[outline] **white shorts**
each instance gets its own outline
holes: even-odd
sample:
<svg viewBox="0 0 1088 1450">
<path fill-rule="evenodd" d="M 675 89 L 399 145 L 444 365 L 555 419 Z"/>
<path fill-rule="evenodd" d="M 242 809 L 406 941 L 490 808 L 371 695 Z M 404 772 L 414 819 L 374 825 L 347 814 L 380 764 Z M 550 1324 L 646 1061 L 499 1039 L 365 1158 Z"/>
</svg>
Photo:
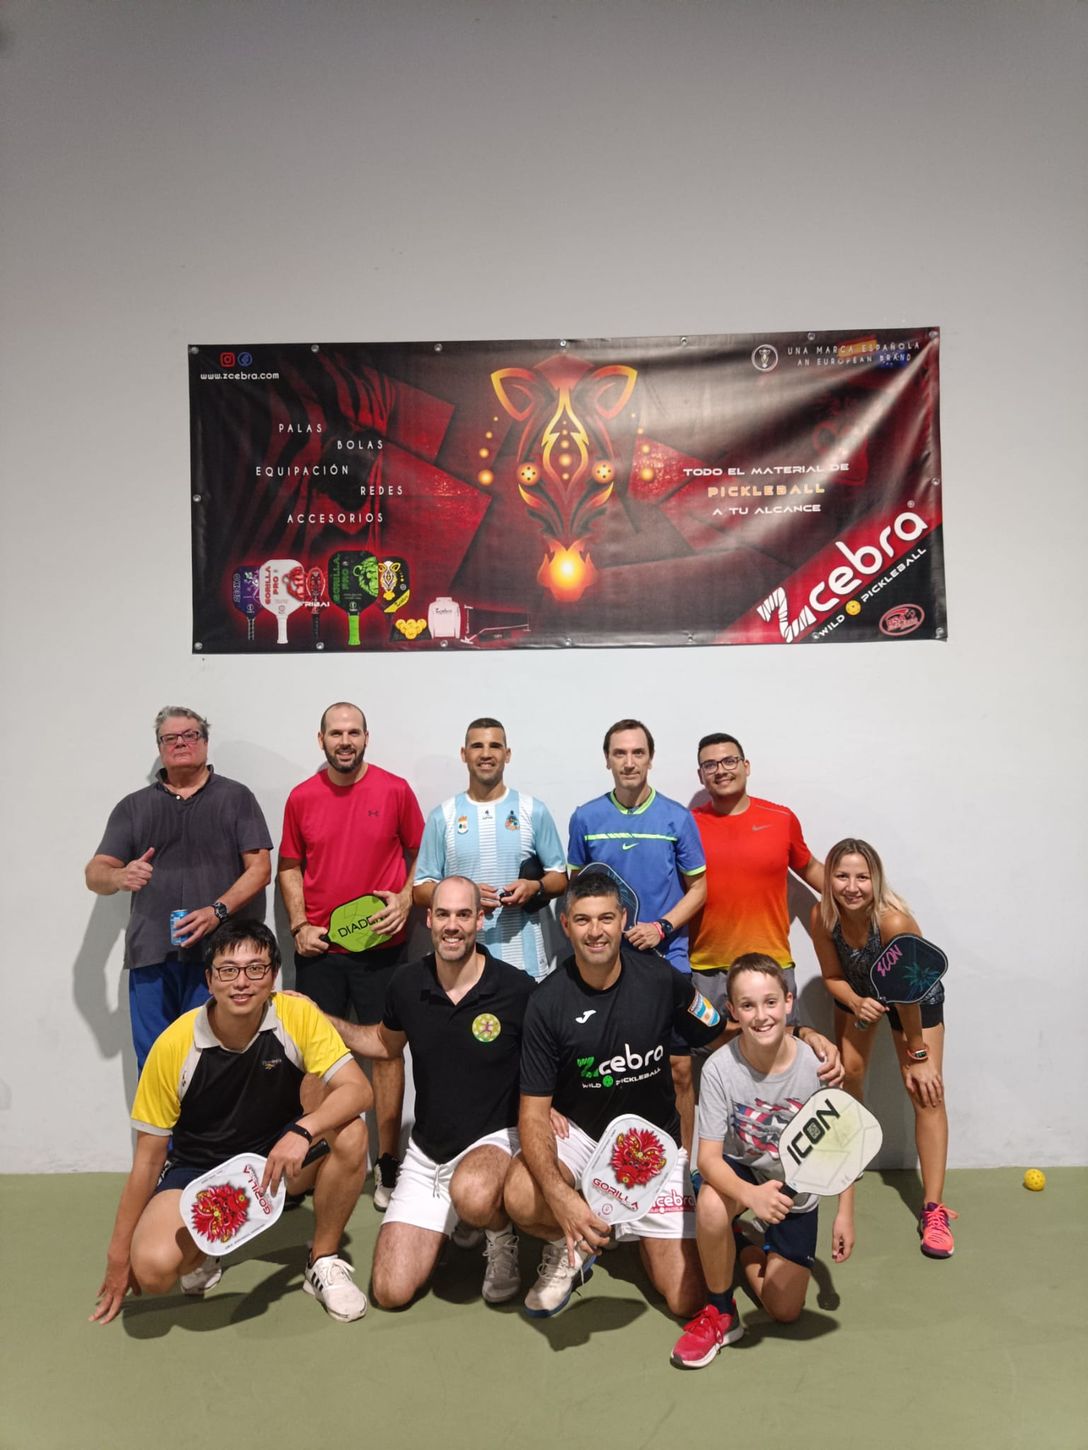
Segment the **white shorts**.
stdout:
<svg viewBox="0 0 1088 1450">
<path fill-rule="evenodd" d="M 614 1235 L 617 1242 L 642 1238 L 677 1239 L 695 1239 L 695 1196 L 688 1166 L 688 1154 L 681 1149 L 671 1175 L 659 1191 L 649 1211 L 640 1219 L 615 1225 Z M 584 1169 L 599 1145 L 570 1121 L 568 1138 L 556 1138 L 557 1153 L 560 1162 L 569 1168 L 578 1184 Z"/>
<path fill-rule="evenodd" d="M 483 1146 L 497 1147 L 511 1157 L 519 1152 L 520 1145 L 517 1128 L 506 1128 L 485 1136 L 471 1144 L 453 1159 L 445 1163 L 437 1163 L 421 1151 L 414 1139 L 410 1138 L 398 1175 L 393 1195 L 384 1216 L 384 1223 L 404 1223 L 447 1235 L 451 1233 L 459 1218 L 450 1198 L 450 1184 L 456 1167 L 470 1153 Z"/>
</svg>

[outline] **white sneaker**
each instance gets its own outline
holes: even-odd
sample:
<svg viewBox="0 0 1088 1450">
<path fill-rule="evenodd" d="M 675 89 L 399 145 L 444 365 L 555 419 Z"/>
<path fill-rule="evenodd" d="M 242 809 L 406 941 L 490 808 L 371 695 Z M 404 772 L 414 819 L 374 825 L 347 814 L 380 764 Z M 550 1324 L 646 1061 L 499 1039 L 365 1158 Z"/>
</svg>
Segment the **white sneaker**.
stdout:
<svg viewBox="0 0 1088 1450">
<path fill-rule="evenodd" d="M 190 1296 L 199 1297 L 219 1283 L 223 1275 L 223 1265 L 221 1259 L 206 1255 L 202 1262 L 191 1272 L 180 1276 L 179 1282 L 183 1293 Z"/>
<path fill-rule="evenodd" d="M 332 1318 L 342 1322 L 351 1322 L 364 1316 L 367 1309 L 367 1296 L 352 1282 L 353 1267 L 335 1255 L 327 1255 L 319 1258 L 305 1269 L 304 1289 L 318 1300 Z"/>
<path fill-rule="evenodd" d="M 485 1231 L 474 1227 L 459 1220 L 451 1235 L 451 1241 L 456 1248 L 469 1250 L 477 1248 L 484 1241 Z"/>
<path fill-rule="evenodd" d="M 559 1312 L 566 1306 L 576 1285 L 585 1283 L 591 1276 L 596 1255 L 576 1249 L 574 1266 L 569 1265 L 565 1238 L 545 1244 L 536 1282 L 524 1299 L 524 1310 L 531 1317 L 549 1317 Z"/>
<path fill-rule="evenodd" d="M 486 1230 L 486 1246 L 484 1252 L 487 1263 L 482 1288 L 482 1298 L 489 1304 L 503 1303 L 516 1296 L 520 1289 L 521 1282 L 518 1255 L 518 1239 L 512 1228 L 508 1227 L 499 1231 Z"/>
</svg>

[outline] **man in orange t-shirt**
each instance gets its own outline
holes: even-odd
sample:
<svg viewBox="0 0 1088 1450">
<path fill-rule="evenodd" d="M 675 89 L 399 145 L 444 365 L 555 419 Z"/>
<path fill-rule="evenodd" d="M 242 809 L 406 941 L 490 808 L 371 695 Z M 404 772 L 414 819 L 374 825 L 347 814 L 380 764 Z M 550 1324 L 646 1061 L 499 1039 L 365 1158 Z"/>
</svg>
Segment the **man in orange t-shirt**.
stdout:
<svg viewBox="0 0 1088 1450">
<path fill-rule="evenodd" d="M 822 889 L 824 868 L 805 843 L 798 820 L 790 809 L 747 794 L 750 765 L 738 740 L 726 733 L 703 736 L 698 745 L 698 772 L 710 802 L 692 810 L 707 861 L 707 900 L 690 931 L 690 960 L 700 991 L 720 1009 L 727 1003 L 726 976 L 731 963 L 744 953 L 757 952 L 770 956 L 783 967 L 796 1004 L 796 986 L 789 940 L 788 872 L 792 870 L 816 892 Z"/>
</svg>

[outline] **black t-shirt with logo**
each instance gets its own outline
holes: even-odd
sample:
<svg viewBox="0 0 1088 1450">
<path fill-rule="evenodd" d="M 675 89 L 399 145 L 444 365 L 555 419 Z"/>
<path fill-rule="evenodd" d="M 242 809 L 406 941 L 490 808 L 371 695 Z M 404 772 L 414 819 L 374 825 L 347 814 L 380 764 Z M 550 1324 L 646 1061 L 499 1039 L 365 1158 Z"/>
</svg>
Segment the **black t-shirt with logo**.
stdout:
<svg viewBox="0 0 1088 1450">
<path fill-rule="evenodd" d="M 493 956 L 477 944 L 486 961 L 480 979 L 459 1003 L 453 1004 L 438 981 L 434 953 L 398 968 L 390 981 L 383 1020 L 385 1027 L 408 1036 L 416 1101 L 412 1137 L 425 1154 L 440 1164 L 449 1161 L 481 1137 L 517 1124 L 519 1062 L 527 1004 L 536 989 L 530 976 Z"/>
<path fill-rule="evenodd" d="M 723 1028 L 718 1014 L 693 984 L 690 976 L 680 974 L 658 955 L 623 949 L 620 974 L 614 985 L 600 992 L 584 982 L 572 956 L 537 988 L 525 1019 L 520 1091 L 530 1096 L 550 1096 L 554 1107 L 596 1141 L 613 1118 L 625 1113 L 637 1113 L 678 1139 L 679 1127 L 669 1057 L 669 1045 L 674 1028 L 693 1046 L 702 1046 L 718 1036 Z"/>
</svg>

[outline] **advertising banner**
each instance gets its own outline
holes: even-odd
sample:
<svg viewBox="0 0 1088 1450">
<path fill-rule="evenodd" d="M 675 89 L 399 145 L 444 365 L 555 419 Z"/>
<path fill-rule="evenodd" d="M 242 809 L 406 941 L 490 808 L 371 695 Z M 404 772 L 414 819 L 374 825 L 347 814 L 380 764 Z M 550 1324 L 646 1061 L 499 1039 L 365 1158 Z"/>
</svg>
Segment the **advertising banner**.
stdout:
<svg viewBox="0 0 1088 1450">
<path fill-rule="evenodd" d="M 946 638 L 943 570 L 937 328 L 762 335 L 499 342 L 190 346 L 194 649 L 206 653 L 761 644 Z"/>
</svg>

